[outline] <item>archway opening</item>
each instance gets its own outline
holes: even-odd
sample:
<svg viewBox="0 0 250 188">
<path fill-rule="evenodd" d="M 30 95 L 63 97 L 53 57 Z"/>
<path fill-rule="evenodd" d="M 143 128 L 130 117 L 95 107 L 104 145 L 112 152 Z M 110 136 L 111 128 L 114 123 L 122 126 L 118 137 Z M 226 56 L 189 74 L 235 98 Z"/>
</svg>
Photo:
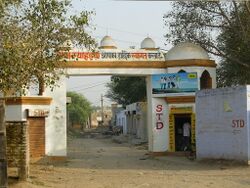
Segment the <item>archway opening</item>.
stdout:
<svg viewBox="0 0 250 188">
<path fill-rule="evenodd" d="M 67 81 L 67 91 L 73 93 L 82 95 L 90 104 L 91 108 L 93 108 L 90 117 L 84 122 L 80 124 L 72 121 L 73 115 L 68 111 L 69 109 L 67 107 L 67 121 L 68 127 L 73 128 L 75 127 L 81 130 L 89 129 L 93 128 L 115 126 L 121 126 L 118 119 L 111 119 L 110 115 L 106 115 L 111 111 L 115 104 L 119 106 L 119 111 L 126 110 L 126 106 L 137 102 L 142 103 L 147 101 L 146 90 L 146 86 L 145 75 L 141 76 L 139 75 L 135 76 L 127 75 L 115 75 L 111 76 L 103 75 L 70 75 Z M 131 114 L 138 109 L 133 105 L 131 106 L 136 109 L 131 109 Z M 73 104 L 73 98 L 67 95 L 71 99 L 69 105 L 66 105 L 69 107 L 72 102 Z M 123 129 L 127 130 L 127 128 L 122 123 Z M 122 133 L 127 132 L 123 130 Z M 136 119 L 137 115 L 133 118 Z M 147 137 L 144 134 L 143 137 Z"/>
<path fill-rule="evenodd" d="M 208 89 L 212 88 L 212 79 L 208 71 L 206 69 L 202 74 L 200 78 L 200 89 Z"/>
<path fill-rule="evenodd" d="M 179 73 L 186 73 L 186 71 L 182 69 L 177 72 Z"/>
</svg>

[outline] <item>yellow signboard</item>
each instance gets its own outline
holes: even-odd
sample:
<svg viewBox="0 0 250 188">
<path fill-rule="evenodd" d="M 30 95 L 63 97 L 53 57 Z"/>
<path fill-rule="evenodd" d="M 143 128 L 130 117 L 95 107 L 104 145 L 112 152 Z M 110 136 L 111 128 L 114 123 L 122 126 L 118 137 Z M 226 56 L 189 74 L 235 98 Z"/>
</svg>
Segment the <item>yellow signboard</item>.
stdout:
<svg viewBox="0 0 250 188">
<path fill-rule="evenodd" d="M 185 114 L 192 113 L 193 112 L 193 108 L 189 106 L 190 107 L 173 107 L 175 106 L 171 107 L 170 112 L 170 113 L 177 114 Z"/>
<path fill-rule="evenodd" d="M 191 78 L 196 79 L 197 78 L 197 74 L 191 73 L 189 73 L 188 76 L 189 79 L 193 79 Z"/>
</svg>

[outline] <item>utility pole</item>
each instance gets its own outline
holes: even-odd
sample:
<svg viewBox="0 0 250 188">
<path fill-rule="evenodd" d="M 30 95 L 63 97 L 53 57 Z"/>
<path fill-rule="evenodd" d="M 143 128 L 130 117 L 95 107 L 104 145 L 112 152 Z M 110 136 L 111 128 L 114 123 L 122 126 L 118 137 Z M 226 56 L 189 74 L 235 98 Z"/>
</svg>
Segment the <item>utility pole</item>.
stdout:
<svg viewBox="0 0 250 188">
<path fill-rule="evenodd" d="M 101 115 L 102 121 L 101 120 L 102 123 L 102 127 L 104 124 L 104 116 L 103 103 L 103 95 L 101 93 Z"/>
<path fill-rule="evenodd" d="M 4 121 L 5 109 L 5 102 L 2 98 L 0 101 L 0 188 L 7 188 L 8 186 L 8 181 L 7 183 L 8 178 L 7 173 L 7 165 L 6 148 L 6 129 Z"/>
</svg>

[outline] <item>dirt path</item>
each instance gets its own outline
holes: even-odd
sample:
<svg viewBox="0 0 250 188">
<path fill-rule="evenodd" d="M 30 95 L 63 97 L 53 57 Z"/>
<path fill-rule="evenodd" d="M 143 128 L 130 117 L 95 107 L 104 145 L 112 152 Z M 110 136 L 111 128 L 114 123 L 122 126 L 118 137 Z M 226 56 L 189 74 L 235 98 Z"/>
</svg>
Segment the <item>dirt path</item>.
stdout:
<svg viewBox="0 0 250 188">
<path fill-rule="evenodd" d="M 120 144 L 114 143 L 111 139 L 99 138 L 77 138 L 73 139 L 69 139 L 68 151 L 69 160 L 65 163 L 49 165 L 31 165 L 31 177 L 29 182 L 16 183 L 12 183 L 10 187 L 26 188 L 37 187 L 83 188 L 166 188 L 201 188 L 206 187 L 217 188 L 245 188 L 250 187 L 250 168 L 248 167 L 219 162 L 203 162 L 191 161 L 184 157 L 150 157 L 146 155 L 147 151 L 141 148 L 131 147 L 127 144 Z"/>
</svg>

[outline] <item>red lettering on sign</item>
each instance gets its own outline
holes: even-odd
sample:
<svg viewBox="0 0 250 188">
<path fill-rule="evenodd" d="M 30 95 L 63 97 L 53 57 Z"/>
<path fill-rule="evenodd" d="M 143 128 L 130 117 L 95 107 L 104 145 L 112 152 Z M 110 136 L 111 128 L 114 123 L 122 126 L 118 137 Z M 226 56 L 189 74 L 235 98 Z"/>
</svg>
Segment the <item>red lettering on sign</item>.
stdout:
<svg viewBox="0 0 250 188">
<path fill-rule="evenodd" d="M 235 128 L 236 128 L 237 124 L 237 120 L 232 120 L 232 127 Z"/>
<path fill-rule="evenodd" d="M 162 112 L 163 108 L 163 106 L 161 105 L 157 105 L 156 108 L 156 112 Z"/>
<path fill-rule="evenodd" d="M 240 119 L 238 120 L 232 120 L 232 127 L 235 128 L 242 128 L 246 125 L 245 124 L 244 120 Z"/>
<path fill-rule="evenodd" d="M 162 129 L 164 126 L 163 122 L 157 122 L 156 125 L 156 129 Z"/>
<path fill-rule="evenodd" d="M 157 131 L 158 130 L 163 128 L 164 126 L 164 125 L 162 121 L 161 116 L 164 114 L 160 112 L 164 111 L 163 110 L 163 105 L 156 105 L 156 121 L 157 119 L 156 126 Z"/>
<path fill-rule="evenodd" d="M 240 120 L 240 128 L 243 128 L 245 125 L 244 120 Z"/>
<path fill-rule="evenodd" d="M 161 113 L 156 113 L 156 116 L 159 118 L 156 120 L 161 120 L 161 115 L 164 115 Z"/>
</svg>

